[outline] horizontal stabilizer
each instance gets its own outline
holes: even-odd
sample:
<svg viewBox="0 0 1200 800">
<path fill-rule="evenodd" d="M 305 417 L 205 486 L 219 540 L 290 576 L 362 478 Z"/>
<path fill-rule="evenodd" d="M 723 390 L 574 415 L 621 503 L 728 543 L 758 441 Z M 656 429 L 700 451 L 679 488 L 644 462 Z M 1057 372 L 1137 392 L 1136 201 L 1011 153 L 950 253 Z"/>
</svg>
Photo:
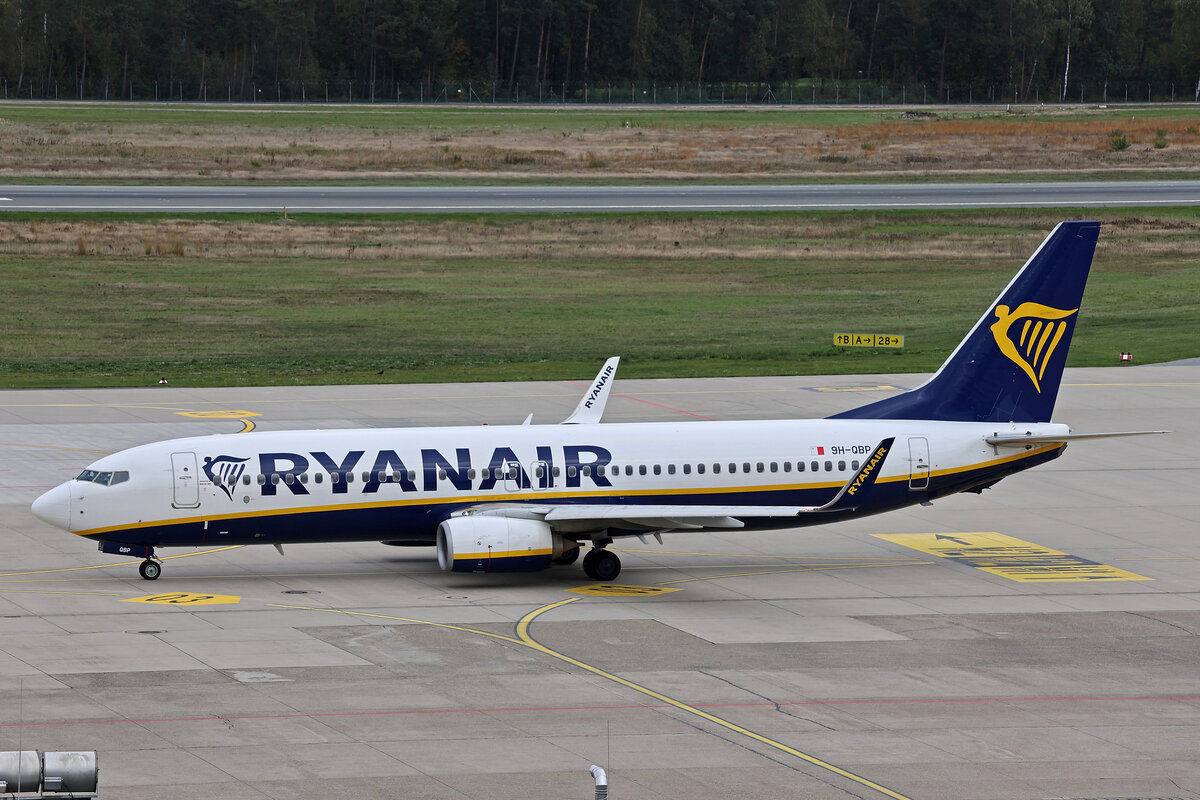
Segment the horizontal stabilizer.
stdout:
<svg viewBox="0 0 1200 800">
<path fill-rule="evenodd" d="M 1145 431 L 1107 432 L 1053 435 L 1037 434 L 999 434 L 985 438 L 987 443 L 994 446 L 1022 446 L 1034 444 L 1063 443 L 1071 441 L 1106 438 L 1171 433 L 1165 430 L 1150 430 Z"/>
</svg>

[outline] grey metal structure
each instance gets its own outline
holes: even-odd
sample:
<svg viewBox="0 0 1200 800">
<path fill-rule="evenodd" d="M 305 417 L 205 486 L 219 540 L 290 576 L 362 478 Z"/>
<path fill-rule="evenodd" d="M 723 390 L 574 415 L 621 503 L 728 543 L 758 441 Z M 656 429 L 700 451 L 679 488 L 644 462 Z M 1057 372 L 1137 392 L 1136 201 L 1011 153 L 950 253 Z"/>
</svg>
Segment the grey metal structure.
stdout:
<svg viewBox="0 0 1200 800">
<path fill-rule="evenodd" d="M 98 785 L 98 759 L 96 751 L 49 751 L 42 753 L 36 750 L 0 751 L 0 793 L 16 796 L 26 800 L 67 796 L 74 798 L 95 798 Z"/>
</svg>

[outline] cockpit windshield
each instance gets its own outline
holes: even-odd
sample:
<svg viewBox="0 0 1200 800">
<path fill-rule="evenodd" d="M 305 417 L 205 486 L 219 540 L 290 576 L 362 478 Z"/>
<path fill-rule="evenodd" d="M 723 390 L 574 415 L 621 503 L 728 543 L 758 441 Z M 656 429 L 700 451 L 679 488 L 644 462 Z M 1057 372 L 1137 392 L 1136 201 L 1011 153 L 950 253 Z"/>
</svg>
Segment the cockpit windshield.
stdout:
<svg viewBox="0 0 1200 800">
<path fill-rule="evenodd" d="M 129 480 L 129 471 L 101 471 L 86 469 L 77 476 L 76 480 L 86 482 L 96 483 L 101 485 L 108 486 L 119 484 Z"/>
</svg>

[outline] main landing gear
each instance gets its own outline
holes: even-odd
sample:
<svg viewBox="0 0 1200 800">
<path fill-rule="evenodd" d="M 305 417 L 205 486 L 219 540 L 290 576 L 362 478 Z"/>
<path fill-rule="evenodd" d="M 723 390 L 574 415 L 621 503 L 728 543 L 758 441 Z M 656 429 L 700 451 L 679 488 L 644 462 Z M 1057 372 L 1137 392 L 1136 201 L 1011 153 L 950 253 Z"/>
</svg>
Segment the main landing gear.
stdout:
<svg viewBox="0 0 1200 800">
<path fill-rule="evenodd" d="M 616 579 L 621 570 L 621 562 L 617 555 L 603 548 L 603 545 L 596 545 L 584 556 L 582 565 L 587 576 L 597 581 L 606 583 Z"/>
<path fill-rule="evenodd" d="M 142 578 L 148 580 L 155 580 L 160 576 L 162 568 L 160 562 L 148 558 L 139 565 L 139 572 Z"/>
</svg>

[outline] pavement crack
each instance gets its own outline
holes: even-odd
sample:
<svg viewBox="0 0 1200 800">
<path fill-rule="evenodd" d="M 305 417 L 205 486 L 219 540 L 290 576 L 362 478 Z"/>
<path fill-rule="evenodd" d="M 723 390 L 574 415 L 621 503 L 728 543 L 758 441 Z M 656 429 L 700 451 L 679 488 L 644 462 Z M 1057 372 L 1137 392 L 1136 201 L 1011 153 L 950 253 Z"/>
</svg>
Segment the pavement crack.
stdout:
<svg viewBox="0 0 1200 800">
<path fill-rule="evenodd" d="M 819 721 L 803 716 L 788 708 L 772 698 L 739 685 L 728 679 L 716 674 L 700 669 L 698 672 L 720 681 L 743 692 L 759 698 L 773 705 L 775 711 L 798 720 L 817 726 L 825 730 L 832 731 L 836 729 Z"/>
</svg>

